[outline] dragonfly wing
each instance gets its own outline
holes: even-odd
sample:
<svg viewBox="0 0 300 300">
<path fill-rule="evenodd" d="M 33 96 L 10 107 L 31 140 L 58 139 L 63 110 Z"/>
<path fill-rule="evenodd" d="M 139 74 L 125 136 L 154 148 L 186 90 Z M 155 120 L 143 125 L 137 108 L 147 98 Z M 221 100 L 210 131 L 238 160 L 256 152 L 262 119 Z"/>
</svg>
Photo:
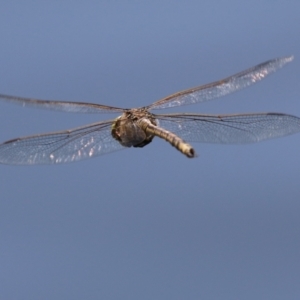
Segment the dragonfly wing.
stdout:
<svg viewBox="0 0 300 300">
<path fill-rule="evenodd" d="M 112 152 L 118 150 L 124 149 L 124 147 L 111 136 L 111 126 L 113 121 L 105 121 L 66 131 L 57 132 L 20 138 L 8 141 L 0 145 L 0 163 L 9 164 L 20 164 L 24 165 L 35 164 L 49 164 L 66 163 L 80 160 Z"/>
<path fill-rule="evenodd" d="M 92 103 L 76 102 L 60 101 L 44 100 L 27 98 L 15 96 L 12 96 L 0 94 L 0 100 L 9 102 L 17 104 L 24 106 L 34 107 L 53 110 L 60 111 L 76 113 L 118 113 L 123 112 L 123 109 L 114 107 L 97 104 Z"/>
<path fill-rule="evenodd" d="M 176 134 L 188 142 L 222 143 L 223 144 L 238 144 L 258 142 L 264 140 L 275 138 L 295 133 L 300 132 L 300 118 L 291 115 L 276 113 L 254 113 L 252 114 L 220 115 L 179 114 L 159 115 L 154 116 L 159 120 L 159 126 L 168 130 Z"/>
<path fill-rule="evenodd" d="M 277 70 L 293 60 L 293 56 L 270 60 L 251 68 L 219 81 L 182 91 L 179 92 L 166 97 L 154 103 L 147 107 L 149 109 L 164 109 L 184 105 L 193 104 L 210 100 L 223 96 L 242 89 L 259 81 Z"/>
</svg>

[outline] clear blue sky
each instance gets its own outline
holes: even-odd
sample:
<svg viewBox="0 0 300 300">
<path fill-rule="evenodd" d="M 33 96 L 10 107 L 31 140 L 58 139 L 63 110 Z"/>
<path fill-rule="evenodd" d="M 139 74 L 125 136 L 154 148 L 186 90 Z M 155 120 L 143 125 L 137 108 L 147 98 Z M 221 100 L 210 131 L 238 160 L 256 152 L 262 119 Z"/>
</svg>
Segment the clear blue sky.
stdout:
<svg viewBox="0 0 300 300">
<path fill-rule="evenodd" d="M 195 159 L 188 159 L 166 143 L 157 139 L 144 149 L 129 149 L 78 163 L 55 166 L 41 166 L 25 167 L 0 165 L 0 299 L 123 299 L 257 299 L 300 299 L 300 259 L 300 184 L 300 134 L 256 144 L 240 146 L 193 144 L 199 156 Z M 6 1 L 0 4 L 0 93 L 46 99 L 84 101 L 128 108 L 146 105 L 176 91 L 217 80 L 269 59 L 294 54 L 295 61 L 257 85 L 221 99 L 176 110 L 196 113 L 283 112 L 300 116 L 300 17 L 300 1 L 249 1 L 140 1 Z M 112 116 L 70 114 L 25 108 L 0 102 L 0 141 L 20 136 L 72 128 Z"/>
</svg>

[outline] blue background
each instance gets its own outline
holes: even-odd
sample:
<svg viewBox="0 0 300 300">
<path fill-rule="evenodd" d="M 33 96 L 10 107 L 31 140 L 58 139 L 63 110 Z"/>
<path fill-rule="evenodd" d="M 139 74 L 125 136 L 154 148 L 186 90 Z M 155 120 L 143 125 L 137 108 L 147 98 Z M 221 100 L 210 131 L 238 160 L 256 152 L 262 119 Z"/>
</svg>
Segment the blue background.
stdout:
<svg viewBox="0 0 300 300">
<path fill-rule="evenodd" d="M 144 149 L 129 149 L 78 163 L 54 166 L 0 166 L 0 299 L 7 299 L 268 299 L 300 299 L 300 183 L 300 134 L 256 144 L 241 146 L 193 144 L 200 157 L 188 159 L 162 140 L 156 139 Z M 269 59 L 294 54 L 295 61 L 255 86 L 214 101 L 171 110 L 196 113 L 281 112 L 300 115 L 300 17 L 300 1 L 225 1 L 3 1 L 0 5 L 0 93 L 46 99 L 84 101 L 129 108 L 146 105 L 174 92 L 225 77 Z M 2 141 L 20 136 L 71 128 L 112 117 L 103 115 L 82 115 L 23 108 L 7 103 L 0 103 L 0 136 Z"/>
</svg>

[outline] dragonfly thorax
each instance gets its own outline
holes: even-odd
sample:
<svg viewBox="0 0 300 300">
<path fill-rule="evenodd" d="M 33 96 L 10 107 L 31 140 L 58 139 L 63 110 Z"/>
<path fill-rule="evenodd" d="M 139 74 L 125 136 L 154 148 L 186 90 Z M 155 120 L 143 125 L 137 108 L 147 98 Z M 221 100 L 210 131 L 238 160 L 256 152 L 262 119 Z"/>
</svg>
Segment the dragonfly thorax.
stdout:
<svg viewBox="0 0 300 300">
<path fill-rule="evenodd" d="M 154 136 L 154 135 L 150 133 L 143 129 L 140 123 L 145 122 L 150 123 L 156 126 L 157 122 L 151 113 L 144 109 L 132 109 L 124 112 L 120 117 L 116 118 L 115 122 L 113 123 L 111 133 L 114 138 L 122 145 L 126 147 L 143 147 L 151 142 Z"/>
</svg>

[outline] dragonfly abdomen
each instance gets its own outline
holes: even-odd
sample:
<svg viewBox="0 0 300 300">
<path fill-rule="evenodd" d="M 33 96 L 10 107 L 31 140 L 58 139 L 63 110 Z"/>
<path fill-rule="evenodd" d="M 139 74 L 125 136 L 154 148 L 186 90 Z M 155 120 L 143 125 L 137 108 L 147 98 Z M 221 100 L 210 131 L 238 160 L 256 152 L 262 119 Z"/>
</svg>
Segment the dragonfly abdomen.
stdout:
<svg viewBox="0 0 300 300">
<path fill-rule="evenodd" d="M 154 125 L 147 119 L 142 119 L 139 121 L 142 129 L 148 134 L 159 137 L 165 140 L 182 153 L 188 157 L 191 158 L 195 157 L 195 151 L 192 146 L 187 143 L 179 137 L 171 132 L 159 127 Z"/>
</svg>

